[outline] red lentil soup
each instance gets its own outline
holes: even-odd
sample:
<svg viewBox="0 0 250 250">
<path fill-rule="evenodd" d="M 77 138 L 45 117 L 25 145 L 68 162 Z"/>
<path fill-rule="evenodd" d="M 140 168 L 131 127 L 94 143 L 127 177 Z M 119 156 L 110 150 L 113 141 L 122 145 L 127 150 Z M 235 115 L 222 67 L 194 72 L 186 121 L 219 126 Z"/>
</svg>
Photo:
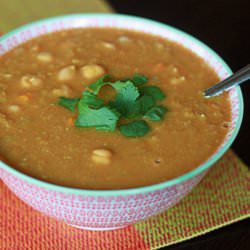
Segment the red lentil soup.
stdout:
<svg viewBox="0 0 250 250">
<path fill-rule="evenodd" d="M 26 174 L 45 181 L 65 186 L 89 189 L 119 189 L 137 187 L 158 183 L 181 175 L 195 168 L 209 158 L 224 140 L 231 117 L 230 104 L 227 94 L 207 99 L 202 96 L 203 90 L 219 81 L 218 76 L 202 59 L 178 44 L 153 35 L 113 28 L 81 28 L 52 33 L 31 40 L 15 48 L 0 58 L 0 153 L 12 167 Z M 78 128 L 73 125 L 75 117 L 73 113 L 57 104 L 59 96 L 76 97 L 80 95 L 85 87 L 106 73 L 110 74 L 114 79 L 123 79 L 139 73 L 148 77 L 149 84 L 157 86 L 166 94 L 163 104 L 169 109 L 162 121 L 150 123 L 151 131 L 143 137 L 129 138 L 124 136 L 117 131 L 113 132 L 97 131 L 93 128 Z"/>
</svg>

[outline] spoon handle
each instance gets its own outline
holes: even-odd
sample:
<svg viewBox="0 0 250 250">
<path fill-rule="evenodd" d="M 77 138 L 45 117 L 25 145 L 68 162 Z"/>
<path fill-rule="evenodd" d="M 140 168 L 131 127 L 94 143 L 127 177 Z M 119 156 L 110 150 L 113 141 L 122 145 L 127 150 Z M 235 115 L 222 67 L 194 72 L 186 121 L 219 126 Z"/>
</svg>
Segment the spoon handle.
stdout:
<svg viewBox="0 0 250 250">
<path fill-rule="evenodd" d="M 204 93 L 205 97 L 209 97 L 216 96 L 220 94 L 225 91 L 227 91 L 233 87 L 238 85 L 241 83 L 246 81 L 250 79 L 250 64 L 248 64 L 248 65 L 238 71 L 229 77 L 215 85 L 205 90 Z"/>
</svg>

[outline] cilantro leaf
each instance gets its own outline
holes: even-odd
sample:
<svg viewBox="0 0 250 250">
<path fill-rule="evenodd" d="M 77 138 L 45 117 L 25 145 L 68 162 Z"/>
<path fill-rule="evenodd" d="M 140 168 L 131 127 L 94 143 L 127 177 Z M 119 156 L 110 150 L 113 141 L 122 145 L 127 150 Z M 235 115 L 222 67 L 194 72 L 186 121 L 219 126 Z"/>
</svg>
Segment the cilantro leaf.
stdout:
<svg viewBox="0 0 250 250">
<path fill-rule="evenodd" d="M 137 102 L 137 114 L 143 115 L 151 108 L 155 105 L 155 101 L 152 97 L 148 95 L 145 95 L 141 97 L 137 100 L 136 104 Z"/>
<path fill-rule="evenodd" d="M 152 97 L 155 101 L 160 100 L 161 100 L 165 99 L 166 95 L 162 92 L 160 88 L 155 86 L 146 86 L 141 88 L 140 89 L 140 93 L 144 95 L 147 95 L 152 96 Z"/>
<path fill-rule="evenodd" d="M 58 105 L 59 103 L 59 105 L 64 107 L 68 109 L 73 112 L 74 112 L 77 105 L 80 99 L 81 98 L 73 98 L 59 97 Z"/>
<path fill-rule="evenodd" d="M 118 93 L 114 101 L 115 102 L 110 102 L 110 106 L 111 106 L 124 116 L 127 117 L 132 113 L 133 113 L 133 108 L 135 104 L 136 99 L 138 98 L 139 94 L 138 90 L 130 80 L 123 82 L 119 81 L 112 85 L 116 90 Z"/>
<path fill-rule="evenodd" d="M 135 86 L 139 86 L 144 84 L 148 82 L 148 78 L 146 76 L 138 74 L 137 72 L 135 75 L 134 73 L 134 76 L 132 80 L 135 85 Z"/>
<path fill-rule="evenodd" d="M 97 130 L 114 131 L 116 127 L 118 119 L 119 119 L 119 114 L 116 112 L 107 107 L 103 107 L 99 109 L 92 109 L 85 105 L 81 105 L 79 109 L 79 114 L 76 121 L 75 122 L 75 126 L 78 127 L 95 127 L 96 129 Z"/>
<path fill-rule="evenodd" d="M 139 121 L 134 121 L 120 126 L 120 130 L 123 135 L 127 137 L 141 137 L 148 133 L 150 130 L 150 128 L 148 124 L 143 120 L 137 120 Z"/>
<path fill-rule="evenodd" d="M 83 92 L 82 99 L 85 104 L 93 108 L 99 108 L 103 106 L 104 104 L 104 100 L 101 99 L 96 95 L 87 90 Z"/>
<path fill-rule="evenodd" d="M 161 106 L 156 106 L 152 108 L 144 115 L 144 117 L 149 119 L 153 121 L 160 121 L 164 116 L 167 111 L 167 109 L 165 107 Z"/>
<path fill-rule="evenodd" d="M 87 91 L 91 92 L 96 95 L 98 94 L 102 86 L 109 84 L 108 83 L 104 81 L 109 78 L 109 75 L 106 75 L 102 77 L 97 80 L 93 83 L 89 85 L 85 91 L 83 93 L 87 90 Z"/>
<path fill-rule="evenodd" d="M 80 114 L 85 112 L 86 108 L 87 107 L 89 107 L 84 103 L 86 102 L 82 99 L 81 98 L 78 104 L 78 113 Z"/>
<path fill-rule="evenodd" d="M 120 80 L 121 82 L 132 81 L 136 87 L 144 84 L 148 82 L 148 78 L 146 76 L 136 73 L 135 73 L 133 77 L 134 78 L 127 78 Z"/>
</svg>

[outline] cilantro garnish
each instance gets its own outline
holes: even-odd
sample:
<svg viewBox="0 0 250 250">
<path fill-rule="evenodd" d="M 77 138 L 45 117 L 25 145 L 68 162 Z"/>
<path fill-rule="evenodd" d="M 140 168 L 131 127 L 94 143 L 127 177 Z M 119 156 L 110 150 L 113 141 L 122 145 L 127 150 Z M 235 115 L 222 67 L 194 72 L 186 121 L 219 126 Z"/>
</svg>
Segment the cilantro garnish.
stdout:
<svg viewBox="0 0 250 250">
<path fill-rule="evenodd" d="M 86 104 L 84 106 L 80 108 L 80 111 L 76 121 L 75 122 L 75 126 L 80 127 L 95 127 L 97 131 L 98 130 L 110 131 L 114 131 L 116 127 L 118 119 L 119 119 L 119 114 L 116 112 L 107 107 L 102 107 L 99 109 L 93 109 L 89 108 Z"/>
<path fill-rule="evenodd" d="M 152 97 L 148 95 L 143 95 L 145 96 L 141 96 L 137 101 L 137 106 L 138 104 L 137 110 L 138 108 L 137 112 L 139 115 L 143 115 L 151 108 L 155 105 L 155 101 Z"/>
<path fill-rule="evenodd" d="M 148 78 L 146 76 L 138 74 L 135 74 L 132 80 L 135 85 L 135 86 L 139 86 L 144 84 L 148 82 Z"/>
<path fill-rule="evenodd" d="M 119 81 L 113 84 L 112 85 L 117 92 L 118 93 L 116 97 L 115 98 L 114 102 L 112 102 L 109 104 L 125 117 L 129 117 L 130 114 L 133 113 L 133 107 L 137 98 L 139 97 L 139 93 L 137 88 L 134 85 L 132 81 L 128 80 L 125 82 L 119 82 Z"/>
<path fill-rule="evenodd" d="M 88 86 L 87 91 L 86 89 L 83 93 L 83 96 L 86 91 L 92 92 L 95 95 L 97 95 L 102 87 L 105 85 L 109 84 L 110 83 L 104 81 L 107 80 L 109 77 L 109 75 L 106 75 L 101 78 L 97 80 L 93 83 Z"/>
<path fill-rule="evenodd" d="M 127 137 L 141 137 L 148 133 L 150 130 L 150 128 L 148 124 L 143 120 L 139 120 L 137 121 L 133 121 L 127 124 L 122 125 L 120 126 L 120 130 L 123 135 Z"/>
<path fill-rule="evenodd" d="M 167 111 L 167 109 L 165 107 L 161 106 L 156 106 L 152 108 L 145 113 L 144 117 L 145 117 L 153 121 L 160 121 L 163 117 Z"/>
<path fill-rule="evenodd" d="M 133 78 L 112 82 L 108 80 L 109 76 L 107 75 L 90 84 L 83 92 L 81 98 L 70 98 L 60 97 L 58 103 L 60 105 L 74 112 L 77 106 L 78 111 L 78 115 L 74 126 L 84 128 L 93 127 L 97 130 L 108 131 L 114 131 L 118 127 L 122 134 L 127 137 L 142 137 L 150 131 L 150 127 L 146 121 L 143 118 L 153 121 L 158 121 L 162 120 L 167 110 L 166 108 L 158 104 L 158 102 L 163 100 L 166 96 L 161 90 L 161 89 L 155 86 L 141 86 L 148 82 L 148 78 L 139 74 L 135 74 Z M 115 97 L 107 103 L 97 95 L 105 85 L 111 86 L 116 92 Z M 125 118 L 126 124 L 119 125 L 119 118 Z"/>
<path fill-rule="evenodd" d="M 75 109 L 77 105 L 80 100 L 80 98 L 71 98 L 59 97 L 59 99 L 58 104 L 70 110 L 71 111 L 75 111 Z"/>
<path fill-rule="evenodd" d="M 140 93 L 144 95 L 148 95 L 152 97 L 155 101 L 160 100 L 166 99 L 165 98 L 166 96 L 165 95 L 161 90 L 159 87 L 153 86 L 146 86 L 141 88 L 140 89 Z"/>
<path fill-rule="evenodd" d="M 98 96 L 91 92 L 87 90 L 85 91 L 84 91 L 82 95 L 82 99 L 81 100 L 87 105 L 93 108 L 99 108 L 103 106 L 104 105 L 104 101 L 98 97 Z"/>
</svg>

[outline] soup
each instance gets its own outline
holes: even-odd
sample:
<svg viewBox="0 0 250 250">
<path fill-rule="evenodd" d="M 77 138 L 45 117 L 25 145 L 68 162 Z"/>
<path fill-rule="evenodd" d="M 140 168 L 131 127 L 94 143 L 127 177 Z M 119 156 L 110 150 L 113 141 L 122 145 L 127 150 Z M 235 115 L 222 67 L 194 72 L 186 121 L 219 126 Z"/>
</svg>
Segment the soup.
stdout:
<svg viewBox="0 0 250 250">
<path fill-rule="evenodd" d="M 206 160 L 215 152 L 226 136 L 231 119 L 230 105 L 227 94 L 207 99 L 202 96 L 203 90 L 219 81 L 218 76 L 202 59 L 180 45 L 157 36 L 126 30 L 110 28 L 82 28 L 62 31 L 48 34 L 29 41 L 13 49 L 0 58 L 0 154 L 6 162 L 19 171 L 42 180 L 64 186 L 88 189 L 120 189 L 138 187 L 162 182 L 181 175 L 195 168 Z M 109 74 L 113 80 L 125 79 L 137 74 L 147 76 L 149 85 L 158 86 L 167 97 L 161 101 L 168 111 L 160 121 L 150 122 L 150 132 L 139 137 L 125 137 L 117 129 L 113 132 L 99 131 L 93 128 L 81 128 L 74 126 L 76 114 L 57 104 L 60 97 L 75 98 L 80 96 L 85 88 L 105 74 Z M 113 90 L 103 88 L 102 97 L 112 95 Z"/>
</svg>

